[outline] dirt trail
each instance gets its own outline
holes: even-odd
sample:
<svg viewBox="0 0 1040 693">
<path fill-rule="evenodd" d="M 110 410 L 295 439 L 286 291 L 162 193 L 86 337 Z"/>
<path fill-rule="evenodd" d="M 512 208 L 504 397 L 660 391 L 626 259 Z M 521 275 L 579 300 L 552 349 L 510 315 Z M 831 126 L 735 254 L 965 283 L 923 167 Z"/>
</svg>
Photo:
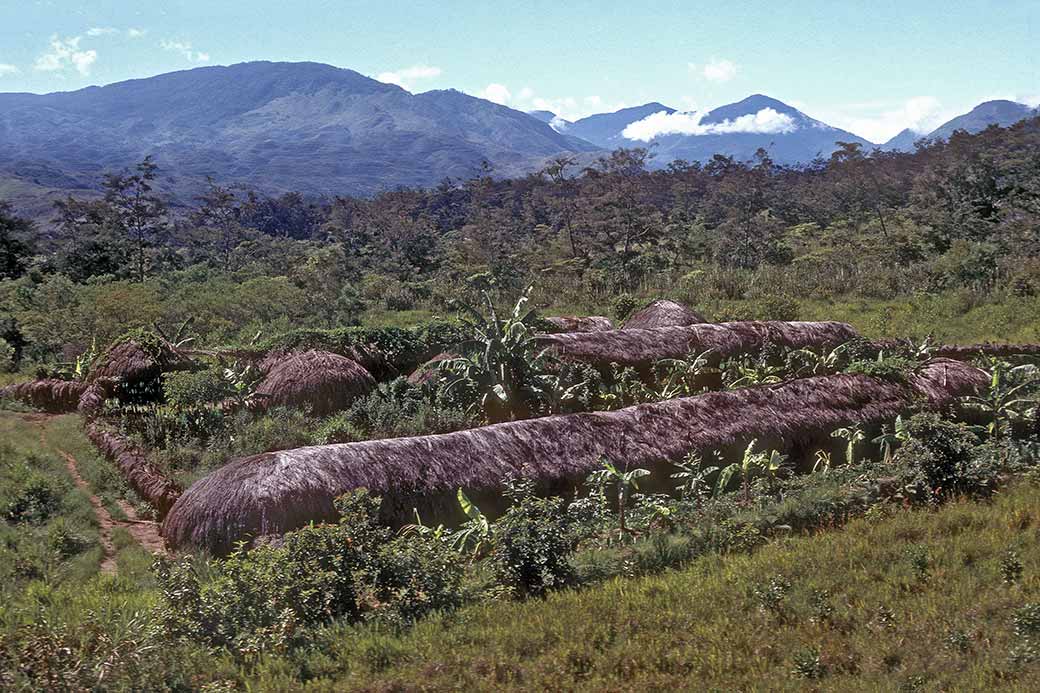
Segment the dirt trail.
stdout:
<svg viewBox="0 0 1040 693">
<path fill-rule="evenodd" d="M 145 549 L 151 553 L 166 553 L 164 543 L 159 533 L 157 523 L 140 519 L 132 505 L 122 499 L 116 500 L 117 504 L 128 519 L 118 520 L 112 517 L 98 496 L 93 493 L 91 487 L 79 472 L 78 463 L 73 455 L 55 446 L 50 446 L 46 438 L 46 423 L 52 416 L 35 414 L 24 417 L 33 423 L 40 425 L 40 441 L 43 448 L 52 447 L 66 462 L 66 467 L 75 484 L 86 494 L 93 509 L 99 526 L 99 533 L 103 554 L 100 569 L 102 573 L 112 574 L 117 573 L 116 552 L 112 537 L 115 528 L 124 527 L 134 539 Z"/>
</svg>

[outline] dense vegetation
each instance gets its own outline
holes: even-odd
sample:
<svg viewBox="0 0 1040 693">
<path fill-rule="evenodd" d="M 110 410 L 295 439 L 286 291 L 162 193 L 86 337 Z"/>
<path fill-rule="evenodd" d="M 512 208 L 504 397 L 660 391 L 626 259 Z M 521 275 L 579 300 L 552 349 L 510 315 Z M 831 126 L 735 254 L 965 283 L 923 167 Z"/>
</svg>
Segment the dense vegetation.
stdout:
<svg viewBox="0 0 1040 693">
<path fill-rule="evenodd" d="M 0 333 L 15 356 L 44 361 L 85 351 L 95 338 L 103 345 L 131 327 L 192 318 L 203 342 L 248 342 L 259 330 L 269 335 L 293 328 L 327 328 L 359 323 L 408 324 L 425 315 L 447 313 L 447 301 L 469 286 L 471 303 L 483 285 L 511 295 L 538 277 L 535 304 L 561 311 L 612 313 L 618 295 L 670 294 L 719 318 L 792 317 L 848 319 L 872 335 L 979 339 L 996 335 L 1027 341 L 1037 339 L 1037 233 L 1040 126 L 1035 118 L 1007 129 L 993 128 L 973 136 L 962 133 L 909 154 L 868 153 L 851 146 L 805 168 L 776 167 L 764 152 L 752 163 L 718 157 L 705 165 L 674 163 L 663 171 L 647 171 L 645 150 L 618 151 L 583 173 L 564 159 L 525 179 L 500 181 L 489 177 L 447 182 L 432 190 L 401 190 L 366 199 L 309 200 L 295 193 L 272 198 L 214 184 L 194 209 L 169 209 L 151 187 L 163 173 L 146 161 L 137 170 L 106 177 L 103 199 L 62 201 L 57 227 L 35 228 L 0 210 Z"/>
</svg>

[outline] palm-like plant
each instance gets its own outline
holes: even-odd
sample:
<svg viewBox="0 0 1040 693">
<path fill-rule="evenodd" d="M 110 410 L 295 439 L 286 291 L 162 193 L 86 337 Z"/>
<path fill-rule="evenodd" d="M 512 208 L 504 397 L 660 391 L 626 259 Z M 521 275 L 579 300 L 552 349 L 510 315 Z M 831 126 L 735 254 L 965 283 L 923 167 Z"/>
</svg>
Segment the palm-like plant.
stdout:
<svg viewBox="0 0 1040 693">
<path fill-rule="evenodd" d="M 669 476 L 678 482 L 676 488 L 682 500 L 695 499 L 699 502 L 703 492 L 707 485 L 707 478 L 719 471 L 719 466 L 705 466 L 701 456 L 695 453 L 691 453 L 683 460 L 673 464 L 679 471 Z M 717 452 L 712 455 L 717 458 Z"/>
<path fill-rule="evenodd" d="M 900 414 L 895 420 L 894 426 L 891 428 L 886 424 L 882 426 L 881 434 L 871 440 L 873 443 L 878 445 L 883 459 L 886 463 L 891 461 L 893 452 L 896 447 L 903 444 L 908 441 L 910 437 L 907 425 Z"/>
<path fill-rule="evenodd" d="M 1040 389 L 1040 372 L 1032 363 L 1015 366 L 1000 359 L 989 357 L 986 370 L 991 378 L 986 392 L 980 395 L 966 397 L 963 401 L 966 407 L 983 413 L 991 421 L 986 428 L 991 437 L 1003 436 L 1014 423 L 1035 417 L 1038 404 L 1037 394 Z"/>
<path fill-rule="evenodd" d="M 480 554 L 491 534 L 491 526 L 488 519 L 472 501 L 467 497 L 460 487 L 457 492 L 457 497 L 460 507 L 469 519 L 457 530 L 451 533 L 448 540 L 453 549 L 461 553 L 469 552 L 475 555 Z"/>
<path fill-rule="evenodd" d="M 655 363 L 655 369 L 660 378 L 659 384 L 653 391 L 655 401 L 670 399 L 681 396 L 689 396 L 700 390 L 699 383 L 701 377 L 708 373 L 715 373 L 719 371 L 709 366 L 710 349 L 697 354 L 693 354 L 688 358 L 662 359 Z"/>
<path fill-rule="evenodd" d="M 568 392 L 558 393 L 559 379 L 547 370 L 546 351 L 536 352 L 534 324 L 537 312 L 525 309 L 533 287 L 528 287 L 517 300 L 510 314 L 504 319 L 500 318 L 488 293 L 482 290 L 486 315 L 465 303 L 457 302 L 463 323 L 474 336 L 465 347 L 473 350 L 470 356 L 444 360 L 439 367 L 448 375 L 445 393 L 453 393 L 471 401 L 470 410 L 480 410 L 490 422 L 496 422 L 528 417 L 537 409 L 539 403 L 568 397 Z"/>
<path fill-rule="evenodd" d="M 847 464 L 851 466 L 855 463 L 855 457 L 856 445 L 865 439 L 865 434 L 860 426 L 857 424 L 852 426 L 839 428 L 831 432 L 831 437 L 844 439 L 846 443 L 845 459 Z"/>
<path fill-rule="evenodd" d="M 649 470 L 641 468 L 621 471 L 610 461 L 605 458 L 602 462 L 604 468 L 590 475 L 590 480 L 594 485 L 602 488 L 611 483 L 615 483 L 617 487 L 617 507 L 619 522 L 619 529 L 622 534 L 629 532 L 626 523 L 626 516 L 625 512 L 629 497 L 633 490 L 638 490 L 638 480 L 651 474 Z"/>
<path fill-rule="evenodd" d="M 774 450 L 767 452 L 757 452 L 753 451 L 759 440 L 754 438 L 747 446 L 739 463 L 734 463 L 722 469 L 716 481 L 715 495 L 720 495 L 725 491 L 733 477 L 738 473 L 741 475 L 741 484 L 742 496 L 744 503 L 750 503 L 750 485 L 752 477 L 757 473 L 765 473 L 774 485 L 782 470 L 787 457 Z"/>
</svg>

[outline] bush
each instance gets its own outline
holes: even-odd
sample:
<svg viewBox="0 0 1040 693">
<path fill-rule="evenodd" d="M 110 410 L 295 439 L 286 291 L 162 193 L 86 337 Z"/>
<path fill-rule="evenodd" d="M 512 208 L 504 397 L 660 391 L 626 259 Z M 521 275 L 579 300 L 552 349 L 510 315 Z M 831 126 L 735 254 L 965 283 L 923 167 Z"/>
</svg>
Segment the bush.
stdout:
<svg viewBox="0 0 1040 693">
<path fill-rule="evenodd" d="M 911 490 L 917 495 L 932 499 L 939 499 L 953 494 L 964 493 L 973 495 L 989 493 L 994 486 L 996 470 L 985 461 L 987 457 L 978 446 L 979 440 L 966 425 L 946 420 L 934 413 L 919 413 L 908 420 L 906 429 L 910 440 L 899 449 L 894 458 L 897 464 L 903 464 L 911 476 Z"/>
<path fill-rule="evenodd" d="M 638 305 L 637 301 L 628 293 L 622 293 L 615 298 L 613 302 L 613 308 L 615 317 L 619 323 L 627 319 Z"/>
<path fill-rule="evenodd" d="M 218 402 L 230 396 L 231 392 L 222 372 L 214 367 L 206 370 L 173 372 L 165 374 L 163 380 L 163 391 L 168 404 L 178 407 L 194 407 L 202 403 L 209 403 Z"/>
<path fill-rule="evenodd" d="M 531 482 L 510 482 L 506 493 L 512 499 L 512 505 L 494 527 L 494 543 L 491 556 L 496 576 L 500 582 L 522 595 L 540 595 L 549 590 L 565 586 L 574 580 L 574 572 L 570 560 L 576 545 L 574 528 L 561 498 L 541 498 L 534 496 Z"/>
<path fill-rule="evenodd" d="M 63 492 L 48 478 L 32 470 L 29 466 L 25 464 L 25 475 L 19 486 L 10 493 L 9 500 L 3 510 L 3 516 L 6 521 L 13 524 L 27 523 L 32 524 L 42 524 L 59 511 Z"/>
<path fill-rule="evenodd" d="M 11 372 L 15 369 L 16 361 L 16 349 L 8 341 L 0 337 L 0 372 Z"/>
<path fill-rule="evenodd" d="M 299 625 L 317 625 L 339 617 L 355 620 L 378 618 L 396 625 L 408 624 L 430 611 L 455 606 L 461 601 L 461 566 L 446 544 L 431 538 L 412 536 L 393 539 L 390 530 L 375 523 L 380 502 L 363 490 L 340 497 L 335 504 L 341 515 L 339 524 L 312 526 L 286 534 L 281 546 L 262 545 L 250 550 L 240 546 L 228 559 L 215 561 L 211 568 L 216 577 L 204 582 L 192 559 L 170 562 L 160 559 L 155 566 L 162 597 L 156 615 L 169 635 L 227 648 L 241 658 L 251 658 L 266 650 L 287 650 L 304 642 Z"/>
</svg>

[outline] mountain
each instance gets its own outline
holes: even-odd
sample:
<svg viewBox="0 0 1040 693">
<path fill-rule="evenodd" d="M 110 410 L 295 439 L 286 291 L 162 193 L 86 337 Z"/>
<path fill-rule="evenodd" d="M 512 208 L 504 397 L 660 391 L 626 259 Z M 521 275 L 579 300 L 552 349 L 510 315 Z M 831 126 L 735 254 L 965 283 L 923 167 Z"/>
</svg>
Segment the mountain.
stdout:
<svg viewBox="0 0 1040 693">
<path fill-rule="evenodd" d="M 613 113 L 594 116 L 577 121 L 566 131 L 606 148 L 653 146 L 655 166 L 663 166 L 677 159 L 706 162 L 716 154 L 731 156 L 738 160 L 751 160 L 758 148 L 765 148 L 775 162 L 785 164 L 807 163 L 817 157 L 826 157 L 837 148 L 838 141 L 860 143 L 867 151 L 875 146 L 863 138 L 813 119 L 785 103 L 757 93 L 741 101 L 716 108 L 699 117 L 695 114 L 681 113 L 658 103 L 654 103 Z M 637 139 L 634 130 L 641 130 L 644 137 Z M 630 125 L 629 138 L 623 133 Z"/>
<path fill-rule="evenodd" d="M 491 162 L 495 175 L 516 176 L 537 168 L 546 158 L 566 152 L 596 151 L 595 145 L 560 133 L 524 113 L 452 90 L 413 94 L 346 69 L 321 64 L 254 62 L 224 67 L 205 67 L 71 92 L 47 94 L 0 94 L 0 195 L 6 190 L 79 190 L 94 187 L 102 171 L 125 168 L 151 153 L 158 163 L 169 191 L 184 202 L 198 192 L 207 175 L 226 183 L 242 183 L 267 192 L 298 190 L 313 194 L 369 194 L 396 187 L 433 185 L 446 177 L 470 177 L 479 171 L 482 160 Z"/>
<path fill-rule="evenodd" d="M 607 149 L 614 149 L 620 147 L 630 147 L 635 146 L 620 134 L 627 126 L 658 112 L 672 113 L 676 110 L 656 102 L 652 102 L 639 106 L 627 108 L 611 113 L 598 114 L 577 120 L 566 128 L 567 133 Z"/>
<path fill-rule="evenodd" d="M 954 118 L 927 134 L 915 133 L 905 130 L 883 145 L 884 149 L 899 151 L 912 151 L 914 142 L 922 138 L 933 140 L 945 140 L 957 130 L 964 130 L 970 133 L 977 133 L 992 125 L 1007 127 L 1027 118 L 1037 115 L 1039 109 L 1033 109 L 1026 105 L 1007 100 L 992 100 L 980 104 L 967 113 Z"/>
</svg>

